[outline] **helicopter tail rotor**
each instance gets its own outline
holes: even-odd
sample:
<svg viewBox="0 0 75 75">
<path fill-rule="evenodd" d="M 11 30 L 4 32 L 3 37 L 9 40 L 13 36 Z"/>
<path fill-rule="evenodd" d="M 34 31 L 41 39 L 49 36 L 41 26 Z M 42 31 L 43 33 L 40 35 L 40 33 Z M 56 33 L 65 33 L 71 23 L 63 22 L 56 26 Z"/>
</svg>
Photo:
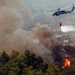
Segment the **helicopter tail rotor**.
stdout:
<svg viewBox="0 0 75 75">
<path fill-rule="evenodd" d="M 74 3 L 71 11 L 72 13 L 75 9 Z"/>
</svg>

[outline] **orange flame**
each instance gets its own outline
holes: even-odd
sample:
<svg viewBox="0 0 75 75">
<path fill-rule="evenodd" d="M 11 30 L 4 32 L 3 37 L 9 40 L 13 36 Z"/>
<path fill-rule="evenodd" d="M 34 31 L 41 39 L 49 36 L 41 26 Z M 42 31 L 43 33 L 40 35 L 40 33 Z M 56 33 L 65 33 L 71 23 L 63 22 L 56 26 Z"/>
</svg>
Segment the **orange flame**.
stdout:
<svg viewBox="0 0 75 75">
<path fill-rule="evenodd" d="M 70 67 L 70 61 L 68 59 L 64 59 L 62 67 L 63 70 L 65 67 Z"/>
</svg>

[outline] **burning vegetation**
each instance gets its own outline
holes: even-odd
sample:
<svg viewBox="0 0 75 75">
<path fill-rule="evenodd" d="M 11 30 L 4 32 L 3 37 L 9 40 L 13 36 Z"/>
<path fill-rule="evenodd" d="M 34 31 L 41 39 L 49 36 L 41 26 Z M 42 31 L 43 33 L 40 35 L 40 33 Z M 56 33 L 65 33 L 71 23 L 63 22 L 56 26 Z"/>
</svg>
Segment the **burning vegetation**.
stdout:
<svg viewBox="0 0 75 75">
<path fill-rule="evenodd" d="M 55 33 L 54 32 L 49 26 L 50 25 L 46 25 L 39 23 L 35 24 L 35 22 L 32 26 L 31 21 L 31 19 L 32 21 L 34 16 L 32 15 L 23 1 L 24 0 L 1 0 L 0 3 L 0 52 L 2 52 L 0 56 L 0 74 L 3 75 L 20 75 L 24 74 L 29 75 L 58 75 L 60 71 L 61 68 L 65 70 L 65 68 L 70 67 L 71 67 L 71 64 L 75 64 L 75 48 L 68 45 L 63 46 L 63 44 L 58 42 L 55 37 Z M 12 53 L 12 50 L 16 50 L 14 51 Z M 24 53 L 23 54 L 23 55 L 20 54 Z M 30 51 L 25 51 L 28 50 Z M 36 57 L 39 56 L 41 57 Z M 50 63 L 52 62 L 53 64 Z M 16 66 L 16 70 L 15 68 Z M 63 49 L 65 50 L 62 50 Z M 3 52 L 4 51 L 6 52 Z M 31 52 L 33 53 L 30 53 Z M 45 62 L 47 63 L 44 63 Z"/>
<path fill-rule="evenodd" d="M 63 60 L 61 68 L 64 69 L 66 67 L 70 67 L 70 61 L 69 60 L 65 58 L 64 60 L 63 58 Z"/>
</svg>

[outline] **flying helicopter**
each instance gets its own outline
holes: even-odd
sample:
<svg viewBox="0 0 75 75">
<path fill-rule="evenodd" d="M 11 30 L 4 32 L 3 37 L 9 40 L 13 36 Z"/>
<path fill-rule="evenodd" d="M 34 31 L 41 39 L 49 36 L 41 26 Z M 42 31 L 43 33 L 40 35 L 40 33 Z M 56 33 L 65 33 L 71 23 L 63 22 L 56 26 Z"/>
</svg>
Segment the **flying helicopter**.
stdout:
<svg viewBox="0 0 75 75">
<path fill-rule="evenodd" d="M 73 5 L 72 9 L 69 11 L 63 10 L 62 11 L 59 7 L 57 11 L 52 14 L 52 16 L 61 16 L 59 15 L 70 13 L 71 15 L 71 11 L 72 13 L 75 9 L 75 6 Z"/>
</svg>

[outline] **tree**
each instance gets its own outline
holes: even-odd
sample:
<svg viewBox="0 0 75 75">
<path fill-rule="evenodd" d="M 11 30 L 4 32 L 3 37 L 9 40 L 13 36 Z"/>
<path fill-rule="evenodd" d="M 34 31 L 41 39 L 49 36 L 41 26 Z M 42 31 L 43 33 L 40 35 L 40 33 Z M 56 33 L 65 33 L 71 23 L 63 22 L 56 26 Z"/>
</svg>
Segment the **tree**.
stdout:
<svg viewBox="0 0 75 75">
<path fill-rule="evenodd" d="M 30 51 L 25 51 L 23 57 L 26 65 L 27 63 L 27 66 L 33 66 L 34 69 L 36 69 L 40 68 L 43 64 L 43 59 L 39 56 L 37 56 L 33 53 L 28 52 Z"/>
<path fill-rule="evenodd" d="M 37 70 L 36 75 L 44 75 L 44 71 L 43 73 L 41 69 L 40 71 L 38 71 Z"/>
<path fill-rule="evenodd" d="M 20 54 L 18 52 L 13 50 L 10 56 L 10 59 L 13 60 Z"/>
<path fill-rule="evenodd" d="M 17 51 L 13 51 L 11 55 L 9 57 L 4 51 L 0 56 L 1 60 L 0 58 L 0 75 L 59 75 L 59 67 L 58 69 L 57 65 L 54 64 L 56 63 L 51 63 L 49 64 L 45 63 L 41 57 L 39 56 L 34 55 L 36 54 L 29 52 L 31 51 L 25 51 L 21 56 Z"/>
<path fill-rule="evenodd" d="M 10 58 L 9 57 L 6 53 L 4 50 L 0 56 L 0 62 L 6 63 Z"/>
<path fill-rule="evenodd" d="M 60 71 L 58 66 L 53 63 L 50 63 L 48 67 L 47 72 L 49 75 L 59 75 Z"/>
<path fill-rule="evenodd" d="M 18 66 L 15 66 L 11 67 L 8 75 L 19 75 L 20 69 Z"/>
<path fill-rule="evenodd" d="M 48 68 L 48 64 L 44 63 L 43 63 L 42 67 L 42 71 L 45 73 L 46 73 Z"/>
<path fill-rule="evenodd" d="M 60 74 L 61 75 L 75 75 L 75 68 L 67 68 L 63 70 Z"/>
</svg>

